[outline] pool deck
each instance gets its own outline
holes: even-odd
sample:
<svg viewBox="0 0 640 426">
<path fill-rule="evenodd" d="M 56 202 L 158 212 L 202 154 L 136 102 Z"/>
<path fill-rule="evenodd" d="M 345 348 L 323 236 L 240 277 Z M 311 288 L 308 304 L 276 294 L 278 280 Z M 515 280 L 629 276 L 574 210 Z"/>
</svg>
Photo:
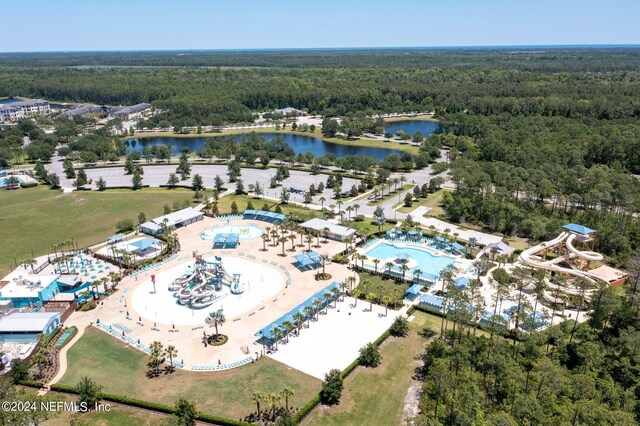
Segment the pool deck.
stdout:
<svg viewBox="0 0 640 426">
<path fill-rule="evenodd" d="M 74 325 L 81 329 L 95 324 L 98 319 L 103 326 L 111 326 L 113 333 L 121 337 L 123 333 L 134 348 L 139 338 L 142 345 L 147 347 L 154 341 L 160 341 L 164 346 L 173 345 L 178 349 L 177 360 L 184 360 L 185 368 L 222 365 L 235 365 L 264 350 L 262 345 L 255 344 L 255 333 L 311 296 L 334 281 L 344 281 L 350 272 L 345 265 L 327 263 L 325 271 L 333 276 L 329 281 L 316 281 L 313 271 L 300 272 L 293 264 L 293 256 L 307 249 L 307 244 L 302 247 L 297 247 L 295 252 L 287 252 L 287 257 L 278 256 L 282 251 L 281 245 L 274 247 L 267 245 L 267 252 L 261 251 L 263 244 L 261 239 L 243 240 L 237 249 L 211 250 L 211 241 L 201 240 L 200 233 L 204 230 L 223 223 L 219 220 L 205 217 L 203 221 L 176 230 L 181 246 L 181 252 L 176 258 L 134 277 L 127 277 L 119 284 L 117 292 L 108 298 L 94 310 L 86 312 L 75 312 L 65 323 L 66 327 Z M 168 270 L 191 261 L 193 251 L 206 256 L 236 257 L 250 260 L 273 269 L 284 276 L 288 273 L 291 278 L 291 284 L 281 289 L 269 300 L 251 307 L 241 314 L 226 318 L 226 323 L 220 327 L 220 332 L 229 336 L 229 341 L 221 347 L 205 347 L 202 341 L 203 333 L 211 334 L 215 331 L 203 325 L 175 325 L 168 322 L 155 321 L 140 316 L 133 306 L 132 297 L 138 287 L 149 284 L 151 274 L 159 275 Z M 319 248 L 313 248 L 314 241 L 311 249 L 327 256 L 342 250 L 344 246 L 342 242 L 330 241 Z M 231 225 L 254 225 L 263 229 L 274 225 L 262 222 L 238 220 L 232 221 Z M 289 250 L 292 244 L 289 240 L 285 245 L 285 250 Z M 241 347 L 247 347 L 248 353 L 242 352 Z M 334 351 L 335 348 L 326 347 L 325 351 Z"/>
</svg>

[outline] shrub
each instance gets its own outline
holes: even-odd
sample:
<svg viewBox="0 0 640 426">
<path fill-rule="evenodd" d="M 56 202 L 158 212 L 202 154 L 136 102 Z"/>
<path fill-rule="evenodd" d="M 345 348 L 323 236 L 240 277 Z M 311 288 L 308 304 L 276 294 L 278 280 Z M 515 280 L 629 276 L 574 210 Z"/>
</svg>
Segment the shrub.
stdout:
<svg viewBox="0 0 640 426">
<path fill-rule="evenodd" d="M 122 233 L 132 231 L 134 227 L 133 221 L 129 219 L 124 219 L 119 221 L 118 221 L 116 225 L 117 230 Z"/>
<path fill-rule="evenodd" d="M 13 382 L 17 383 L 24 380 L 28 377 L 28 373 L 29 369 L 28 363 L 23 360 L 18 358 L 13 360 L 11 364 L 12 368 L 9 372 L 9 375 Z"/>
<path fill-rule="evenodd" d="M 403 317 L 397 317 L 392 324 L 389 329 L 392 336 L 399 337 L 405 337 L 408 333 L 409 329 L 409 325 L 407 320 Z"/>
<path fill-rule="evenodd" d="M 340 371 L 334 368 L 325 375 L 325 379 L 322 385 L 322 388 L 319 394 L 320 400 L 324 405 L 334 405 L 339 404 L 344 384 Z"/>
<path fill-rule="evenodd" d="M 373 368 L 378 366 L 381 362 L 382 358 L 379 351 L 377 347 L 370 342 L 363 347 L 359 350 L 360 354 L 358 360 L 360 365 Z"/>
<path fill-rule="evenodd" d="M 97 306 L 96 302 L 93 300 L 89 300 L 80 306 L 78 310 L 84 312 L 92 310 L 96 308 Z"/>
<path fill-rule="evenodd" d="M 79 402 L 82 404 L 86 404 L 87 407 L 94 407 L 99 400 L 102 386 L 98 385 L 94 380 L 86 376 L 81 379 L 76 388 L 79 396 Z"/>
</svg>

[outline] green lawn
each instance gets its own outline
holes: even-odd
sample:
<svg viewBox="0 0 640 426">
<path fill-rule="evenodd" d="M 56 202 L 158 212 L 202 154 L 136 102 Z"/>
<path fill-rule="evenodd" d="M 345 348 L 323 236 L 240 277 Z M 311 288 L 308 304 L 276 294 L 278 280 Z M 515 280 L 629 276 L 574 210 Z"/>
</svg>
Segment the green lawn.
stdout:
<svg viewBox="0 0 640 426">
<path fill-rule="evenodd" d="M 235 200 L 239 212 L 243 212 L 250 201 L 252 203 L 254 208 L 260 211 L 265 203 L 268 206 L 270 211 L 274 211 L 275 207 L 279 202 L 267 199 L 255 198 L 253 196 L 232 194 L 221 198 L 218 201 L 218 209 L 221 214 L 231 213 L 231 205 Z M 283 214 L 288 215 L 293 214 L 302 220 L 307 220 L 316 217 L 322 217 L 323 215 L 320 211 L 316 210 L 306 209 L 304 207 L 292 205 L 280 205 Z"/>
<path fill-rule="evenodd" d="M 51 245 L 72 238 L 81 246 L 96 244 L 116 232 L 116 222 L 122 219 L 130 219 L 136 223 L 138 212 L 144 212 L 149 219 L 163 214 L 163 206 L 167 204 L 172 207 L 174 202 L 191 201 L 194 192 L 186 190 L 146 189 L 138 191 L 124 190 L 109 190 L 104 192 L 90 191 L 83 191 L 64 194 L 44 186 L 33 188 L 10 191 L 0 191 L 0 204 L 4 208 L 0 217 L 0 225 L 3 237 L 0 246 L 0 277 L 8 272 L 15 256 L 18 261 L 31 256 L 31 249 L 36 256 L 50 252 Z"/>
<path fill-rule="evenodd" d="M 73 345 L 68 352 L 69 367 L 60 384 L 75 385 L 84 376 L 90 376 L 108 392 L 171 405 L 181 396 L 195 403 L 199 411 L 238 419 L 245 416 L 255 408 L 250 398 L 254 391 L 279 392 L 285 387 L 291 388 L 296 394 L 289 400 L 292 406 L 301 407 L 319 391 L 321 383 L 319 380 L 292 369 L 267 357 L 262 358 L 259 362 L 223 372 L 193 372 L 177 370 L 172 374 L 151 379 L 147 378 L 147 357 L 142 353 L 129 347 L 105 333 L 94 328 L 89 328 L 78 342 Z M 216 349 L 211 349 L 212 355 Z"/>
<path fill-rule="evenodd" d="M 405 291 L 410 287 L 410 282 L 403 283 L 401 282 L 397 283 L 392 279 L 387 279 L 381 275 L 375 275 L 367 273 L 358 273 L 360 279 L 357 288 L 361 292 L 363 296 L 369 293 L 373 293 L 379 298 L 386 296 L 390 297 L 395 301 L 400 301 L 404 296 Z M 385 267 L 382 261 L 379 265 L 379 271 L 383 271 Z"/>
<path fill-rule="evenodd" d="M 376 206 L 392 199 L 397 196 L 401 193 L 405 191 L 414 187 L 416 185 L 412 184 L 405 184 L 401 187 L 397 189 L 399 190 L 395 191 L 392 191 L 392 192 L 377 200 L 367 203 L 367 206 Z"/>
<path fill-rule="evenodd" d="M 158 424 L 163 419 L 167 417 L 167 415 L 156 412 L 114 403 L 107 401 L 103 401 L 103 404 L 109 404 L 110 411 L 91 412 L 80 414 L 80 418 L 90 425 L 111 426 L 131 425 L 132 426 L 150 426 Z M 65 426 L 69 425 L 73 414 L 71 411 L 62 411 L 55 417 L 41 424 L 48 426 Z M 69 402 L 78 400 L 78 396 L 67 394 L 54 392 L 50 392 L 46 395 L 54 401 L 62 401 Z"/>
<path fill-rule="evenodd" d="M 366 228 L 370 229 L 369 230 L 369 235 L 373 234 L 378 232 L 378 228 L 373 222 L 372 218 L 366 218 L 362 221 L 350 221 L 344 220 L 342 223 L 343 225 L 351 228 L 356 229 L 356 231 L 360 231 Z M 395 226 L 389 223 L 386 223 L 380 228 L 382 233 L 383 232 L 394 227 Z"/>
<path fill-rule="evenodd" d="M 424 216 L 431 216 L 436 217 L 444 215 L 444 210 L 442 206 L 443 195 L 446 190 L 444 188 L 433 193 L 428 194 L 427 198 L 421 198 L 418 202 L 414 202 L 411 207 L 400 207 L 397 212 L 406 213 L 410 213 L 417 208 L 423 206 L 430 208 L 429 212 Z"/>
<path fill-rule="evenodd" d="M 418 335 L 418 331 L 429 324 L 430 315 L 420 312 L 416 312 L 413 319 L 410 323 L 410 334 L 404 338 L 389 337 L 380 349 L 382 357 L 382 363 L 376 368 L 359 368 L 346 379 L 345 385 L 340 404 L 332 407 L 318 406 L 303 424 L 311 425 L 401 425 L 402 421 L 404 402 L 408 389 L 412 382 L 412 377 L 418 364 L 413 358 L 422 352 L 425 339 Z"/>
</svg>

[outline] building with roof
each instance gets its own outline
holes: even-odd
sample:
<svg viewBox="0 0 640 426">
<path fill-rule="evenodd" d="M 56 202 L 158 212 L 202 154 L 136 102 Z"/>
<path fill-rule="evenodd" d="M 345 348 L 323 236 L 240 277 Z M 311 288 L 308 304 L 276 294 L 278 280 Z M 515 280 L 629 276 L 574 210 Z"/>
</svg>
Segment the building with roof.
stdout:
<svg viewBox="0 0 640 426">
<path fill-rule="evenodd" d="M 495 243 L 491 243 L 486 245 L 482 250 L 485 256 L 493 260 L 497 256 L 509 256 L 514 253 L 515 249 L 509 246 L 503 242 L 499 242 Z"/>
<path fill-rule="evenodd" d="M 301 224 L 299 227 L 321 233 L 327 237 L 335 240 L 342 241 L 355 235 L 356 231 L 355 229 L 336 224 L 320 218 L 313 218 Z"/>
<path fill-rule="evenodd" d="M 40 334 L 50 335 L 61 323 L 61 316 L 60 312 L 36 312 L 30 313 L 16 312 L 8 315 L 0 319 L 0 342 L 7 343 L 30 343 L 37 342 Z"/>
<path fill-rule="evenodd" d="M 3 281 L 0 281 L 0 300 L 11 300 L 15 308 L 32 307 L 40 307 L 47 301 L 53 298 L 59 291 L 58 282 L 59 275 L 43 275 L 31 276 L 26 274 L 22 275 L 18 269 L 17 273 L 8 275 Z"/>
<path fill-rule="evenodd" d="M 285 107 L 287 108 L 282 108 L 274 110 L 273 113 L 277 114 L 281 114 L 285 117 L 291 117 L 304 116 L 308 115 L 304 111 L 291 107 Z"/>
<path fill-rule="evenodd" d="M 12 102 L 7 104 L 0 105 L 0 121 L 9 121 L 13 122 L 23 118 L 47 114 L 50 110 L 50 106 L 48 101 L 41 99 L 33 99 L 29 100 Z"/>
<path fill-rule="evenodd" d="M 202 212 L 190 207 L 165 215 L 161 216 L 138 226 L 139 231 L 143 232 L 149 235 L 155 236 L 164 232 L 171 227 L 179 228 L 196 222 L 203 219 L 204 215 Z"/>
<path fill-rule="evenodd" d="M 151 109 L 151 104 L 145 103 L 135 104 L 137 105 L 127 106 L 94 105 L 86 104 L 78 104 L 73 106 L 68 110 L 62 113 L 62 116 L 69 118 L 73 118 L 78 116 L 89 115 L 93 114 L 108 117 L 119 118 L 125 120 L 143 116 L 146 111 Z"/>
<path fill-rule="evenodd" d="M 588 270 L 589 273 L 598 277 L 604 281 L 607 281 L 613 287 L 618 287 L 622 285 L 626 282 L 628 278 L 628 274 L 618 269 L 617 269 L 604 264 L 594 269 Z"/>
<path fill-rule="evenodd" d="M 128 120 L 134 118 L 141 117 L 146 111 L 151 109 L 151 104 L 147 103 L 140 103 L 138 104 L 122 108 L 115 111 L 109 114 L 115 118 L 120 118 L 124 120 Z"/>
<path fill-rule="evenodd" d="M 248 220 L 257 220 L 264 221 L 272 223 L 279 224 L 283 223 L 286 218 L 284 214 L 266 211 L 258 210 L 245 210 L 243 213 L 243 219 Z"/>
</svg>

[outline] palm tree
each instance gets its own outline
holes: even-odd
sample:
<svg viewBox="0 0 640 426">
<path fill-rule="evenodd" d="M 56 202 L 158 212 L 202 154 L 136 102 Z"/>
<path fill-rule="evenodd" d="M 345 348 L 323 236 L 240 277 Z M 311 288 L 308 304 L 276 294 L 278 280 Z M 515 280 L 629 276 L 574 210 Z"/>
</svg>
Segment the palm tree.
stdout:
<svg viewBox="0 0 640 426">
<path fill-rule="evenodd" d="M 205 320 L 205 324 L 210 327 L 215 327 L 215 340 L 217 341 L 219 336 L 218 327 L 223 325 L 226 321 L 226 317 L 222 311 L 218 310 L 219 311 L 213 311 L 209 313 Z"/>
<path fill-rule="evenodd" d="M 269 398 L 272 406 L 272 418 L 275 419 L 276 417 L 276 411 L 277 405 L 281 400 L 281 396 L 277 394 L 269 394 Z"/>
<path fill-rule="evenodd" d="M 346 237 L 343 242 L 345 243 L 345 251 L 348 251 L 349 247 L 349 243 L 350 245 L 353 241 L 353 238 L 351 237 Z"/>
<path fill-rule="evenodd" d="M 369 258 L 366 255 L 362 254 L 358 256 L 358 258 L 361 262 L 361 269 L 364 270 L 364 262 Z"/>
<path fill-rule="evenodd" d="M 25 267 L 25 268 L 29 267 L 31 268 L 33 273 L 35 274 L 34 266 L 37 264 L 37 260 L 33 258 L 27 258 L 29 259 L 22 260 L 21 265 Z"/>
<path fill-rule="evenodd" d="M 386 296 L 386 295 L 382 297 L 382 302 L 384 303 L 385 307 L 385 317 L 387 316 L 389 304 L 390 304 L 392 300 L 390 296 Z"/>
<path fill-rule="evenodd" d="M 277 350 L 278 341 L 283 337 L 283 332 L 279 327 L 275 327 L 272 331 L 271 333 L 273 342 L 274 342 L 275 346 L 275 350 Z"/>
<path fill-rule="evenodd" d="M 164 352 L 162 343 L 158 341 L 154 341 L 150 346 L 150 363 L 154 366 L 156 371 L 156 375 L 159 375 L 159 366 L 162 361 Z"/>
<path fill-rule="evenodd" d="M 329 307 L 329 303 L 332 297 L 331 293 L 327 292 L 326 291 L 323 295 L 325 307 L 327 312 L 328 312 Z"/>
<path fill-rule="evenodd" d="M 322 307 L 323 303 L 320 299 L 314 299 L 313 304 L 315 308 L 316 320 L 318 319 L 318 314 L 319 312 Z"/>
<path fill-rule="evenodd" d="M 328 243 L 328 236 L 330 231 L 328 227 L 324 227 L 322 231 L 323 233 L 324 240 L 323 243 Z"/>
<path fill-rule="evenodd" d="M 291 397 L 295 395 L 294 391 L 287 387 L 286 387 L 282 390 L 281 394 L 285 399 L 285 408 L 287 412 L 289 410 L 288 405 L 288 401 L 289 397 Z"/>
<path fill-rule="evenodd" d="M 355 300 L 354 307 L 356 307 L 358 299 L 362 293 L 359 289 L 354 289 L 351 293 Z"/>
<path fill-rule="evenodd" d="M 324 211 L 324 203 L 326 200 L 327 199 L 323 196 L 322 195 L 319 199 L 319 200 L 321 203 L 321 211 Z"/>
<path fill-rule="evenodd" d="M 336 214 L 335 213 L 335 204 L 330 204 L 328 207 L 331 214 L 332 215 Z"/>
<path fill-rule="evenodd" d="M 263 233 L 261 237 L 263 241 L 263 247 L 262 251 L 267 251 L 266 247 L 266 243 L 269 239 L 268 233 Z"/>
<path fill-rule="evenodd" d="M 295 235 L 292 231 L 291 235 L 289 235 L 289 239 L 291 240 L 291 249 L 288 251 L 296 251 L 296 233 Z"/>
<path fill-rule="evenodd" d="M 290 321 L 287 320 L 282 323 L 282 327 L 284 330 L 284 334 L 287 340 L 287 343 L 289 340 L 289 335 L 294 328 L 295 328 L 294 324 Z"/>
<path fill-rule="evenodd" d="M 265 399 L 265 394 L 262 392 L 253 392 L 252 397 L 251 396 L 252 401 L 256 403 L 258 418 L 260 417 L 260 411 L 261 413 L 260 407 L 260 403 L 264 401 Z"/>
<path fill-rule="evenodd" d="M 419 281 L 420 277 L 423 272 L 421 269 L 417 268 L 415 270 L 414 268 L 413 274 L 417 284 Z"/>
<path fill-rule="evenodd" d="M 172 345 L 168 345 L 164 352 L 165 356 L 169 357 L 170 361 L 170 369 L 173 370 L 174 368 L 173 360 L 176 356 L 177 358 L 178 353 L 177 349 Z"/>
<path fill-rule="evenodd" d="M 270 237 L 271 227 L 267 226 L 265 229 L 265 233 L 262 235 L 266 235 L 266 241 L 270 241 Z"/>
<path fill-rule="evenodd" d="M 394 264 L 390 261 L 388 262 L 386 262 L 385 265 L 387 269 L 387 274 L 390 279 L 391 276 L 391 268 L 393 265 Z"/>
<path fill-rule="evenodd" d="M 472 252 L 475 247 L 477 247 L 478 242 L 476 237 L 471 237 L 468 239 L 467 250 L 467 254 L 471 254 L 469 253 L 470 251 Z"/>
<path fill-rule="evenodd" d="M 285 243 L 287 242 L 287 238 L 286 237 L 282 237 L 281 236 L 280 241 L 282 245 L 282 252 L 281 256 L 284 257 L 286 256 L 285 251 Z"/>
<path fill-rule="evenodd" d="M 377 271 L 378 265 L 381 261 L 380 259 L 374 258 L 372 261 L 374 265 L 374 274 L 377 275 Z"/>
<path fill-rule="evenodd" d="M 357 213 L 359 208 L 362 207 L 357 203 L 352 206 L 352 207 L 355 212 L 355 216 L 357 217 Z"/>
<path fill-rule="evenodd" d="M 308 233 L 305 237 L 305 240 L 308 245 L 308 251 L 311 251 L 311 244 L 313 241 L 313 237 L 309 234 Z"/>
<path fill-rule="evenodd" d="M 334 308 L 337 307 L 337 300 L 339 296 L 340 293 L 340 289 L 338 287 L 334 287 L 329 291 L 331 291 L 334 302 Z"/>
<path fill-rule="evenodd" d="M 410 268 L 405 264 L 403 263 L 400 267 L 400 268 L 402 272 L 402 281 L 405 281 L 405 277 L 406 271 Z"/>
<path fill-rule="evenodd" d="M 293 318 L 296 326 L 298 330 L 298 335 L 300 331 L 303 324 L 305 320 L 305 316 L 302 313 L 298 312 L 297 313 L 293 315 Z"/>
<path fill-rule="evenodd" d="M 315 314 L 315 309 L 311 306 L 307 306 L 304 308 L 304 312 L 306 317 L 308 321 L 308 325 L 310 326 L 310 322 L 313 318 Z"/>
<path fill-rule="evenodd" d="M 336 204 L 338 207 L 338 214 L 340 214 L 342 210 L 341 211 L 341 207 L 344 203 L 340 200 L 339 199 L 336 203 Z"/>
<path fill-rule="evenodd" d="M 368 293 L 366 296 L 367 301 L 369 301 L 370 305 L 369 311 L 371 312 L 372 310 L 372 304 L 376 297 L 377 296 L 373 293 Z"/>
<path fill-rule="evenodd" d="M 353 211 L 353 207 L 349 206 L 347 206 L 345 210 L 347 211 L 348 215 L 348 221 L 350 221 L 351 213 Z"/>
<path fill-rule="evenodd" d="M 316 241 L 316 246 L 315 244 L 314 248 L 320 248 L 320 232 L 316 231 L 315 233 Z"/>
</svg>

